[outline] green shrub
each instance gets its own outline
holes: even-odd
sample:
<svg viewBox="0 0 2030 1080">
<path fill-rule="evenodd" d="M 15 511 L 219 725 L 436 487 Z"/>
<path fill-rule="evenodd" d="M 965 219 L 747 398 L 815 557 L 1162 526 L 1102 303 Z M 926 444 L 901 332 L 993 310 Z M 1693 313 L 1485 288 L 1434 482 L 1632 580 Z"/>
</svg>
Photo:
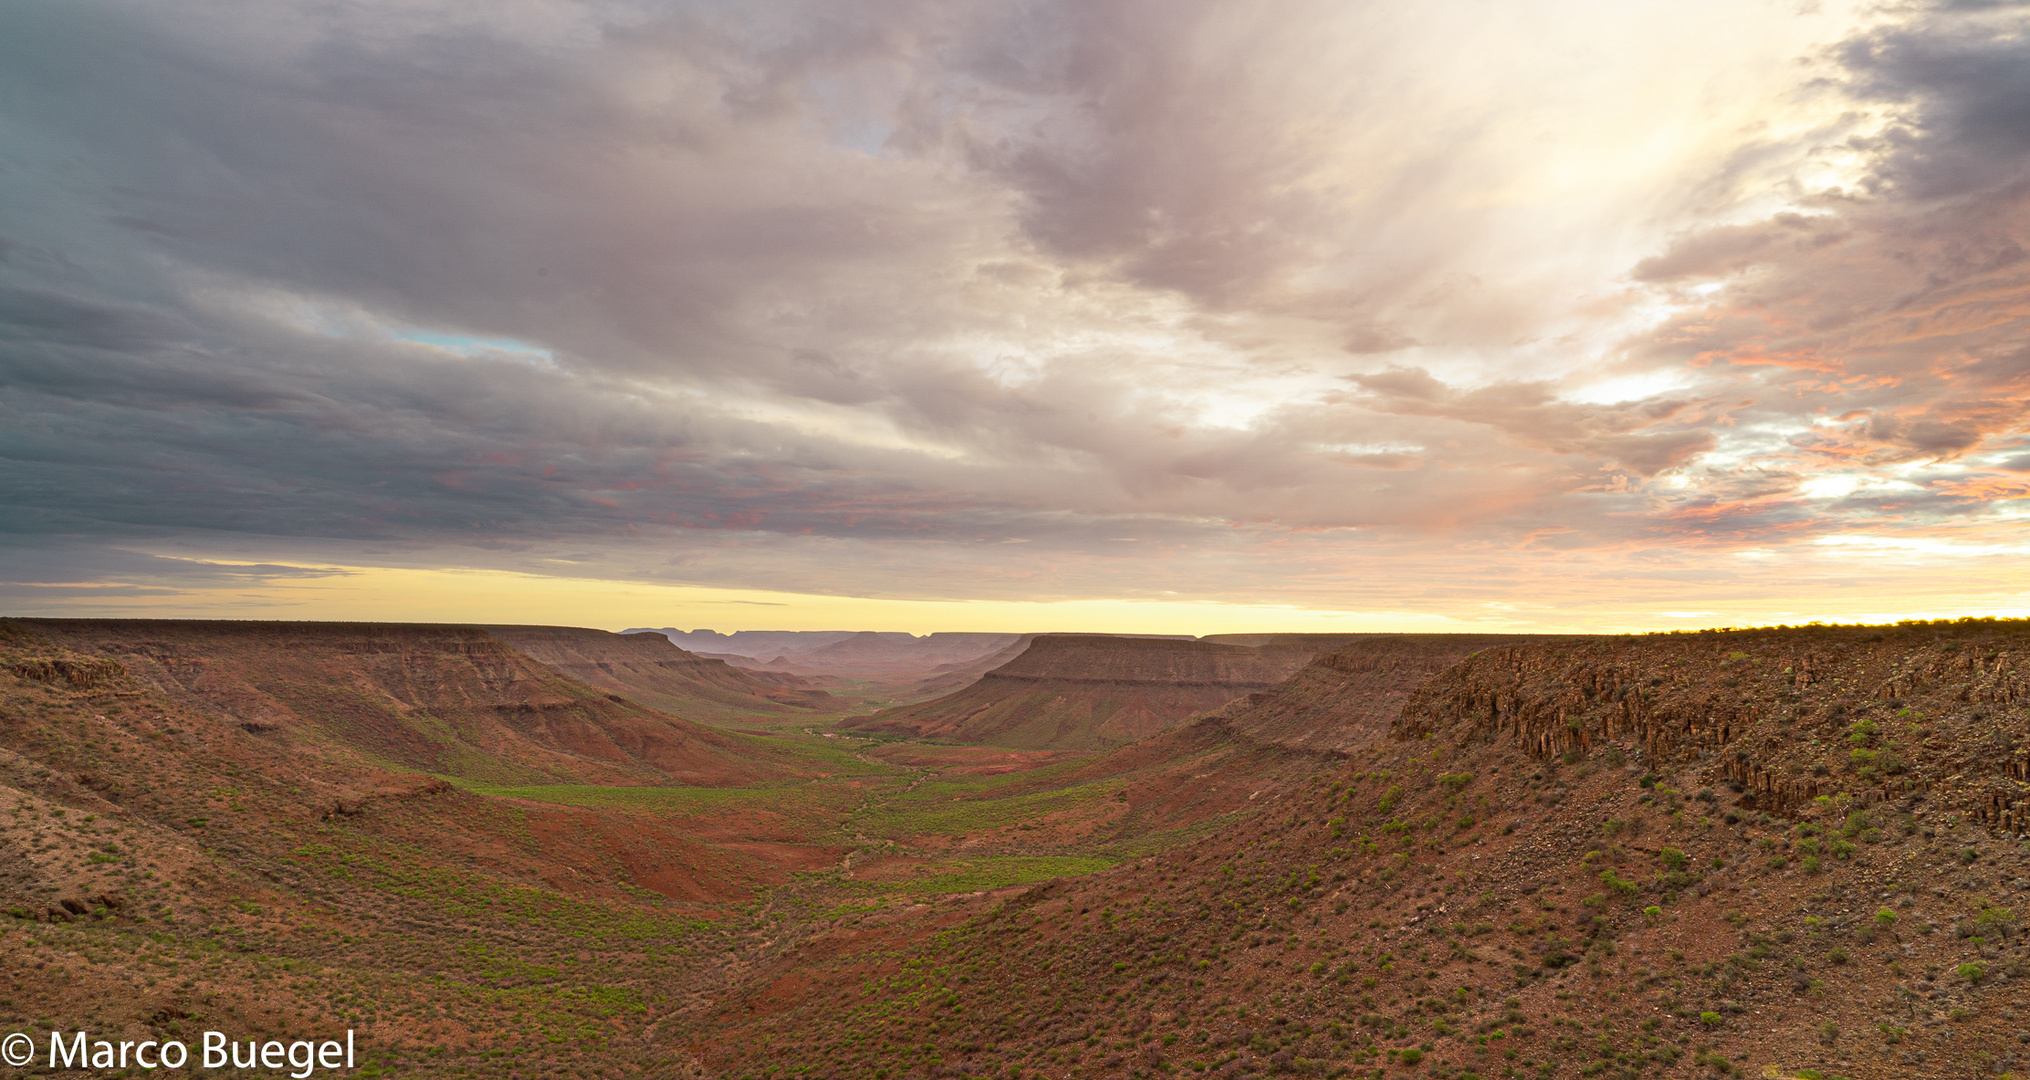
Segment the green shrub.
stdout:
<svg viewBox="0 0 2030 1080">
<path fill-rule="evenodd" d="M 1423 1055 L 1421 1050 L 1414 1047 L 1402 1050 L 1398 1058 L 1404 1066 L 1414 1066 L 1421 1062 Z"/>
<path fill-rule="evenodd" d="M 2016 914 L 2013 909 L 1984 905 L 1971 923 L 1972 932 L 1986 938 L 2005 940 L 2018 932 L 2019 927 Z"/>
<path fill-rule="evenodd" d="M 1971 961 L 1958 965 L 1956 972 L 1961 978 L 1977 983 L 1983 980 L 1987 974 L 1986 965 L 1978 961 Z"/>
<path fill-rule="evenodd" d="M 1711 1011 L 1704 1011 L 1699 1014 L 1699 1018 L 1702 1024 L 1709 1027 L 1716 1027 L 1723 1023 L 1723 1018 L 1720 1013 Z"/>
<path fill-rule="evenodd" d="M 1639 888 L 1635 883 L 1621 879 L 1617 876 L 1611 867 L 1601 872 L 1601 881 L 1614 893 L 1622 895 L 1634 895 Z"/>
</svg>

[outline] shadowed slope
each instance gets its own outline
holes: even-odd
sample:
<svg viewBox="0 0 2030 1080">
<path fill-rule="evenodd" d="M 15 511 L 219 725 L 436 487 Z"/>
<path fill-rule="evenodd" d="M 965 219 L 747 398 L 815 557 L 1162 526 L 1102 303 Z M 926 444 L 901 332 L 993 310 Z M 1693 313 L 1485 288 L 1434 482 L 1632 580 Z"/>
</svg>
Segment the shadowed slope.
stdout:
<svg viewBox="0 0 2030 1080">
<path fill-rule="evenodd" d="M 759 714 L 790 715 L 837 708 L 842 704 L 822 690 L 785 688 L 718 660 L 699 657 L 672 644 L 665 636 L 656 633 L 618 634 L 587 628 L 527 626 L 489 626 L 484 629 L 544 665 L 594 687 L 624 695 L 647 706 L 693 720 L 721 722 Z"/>
</svg>

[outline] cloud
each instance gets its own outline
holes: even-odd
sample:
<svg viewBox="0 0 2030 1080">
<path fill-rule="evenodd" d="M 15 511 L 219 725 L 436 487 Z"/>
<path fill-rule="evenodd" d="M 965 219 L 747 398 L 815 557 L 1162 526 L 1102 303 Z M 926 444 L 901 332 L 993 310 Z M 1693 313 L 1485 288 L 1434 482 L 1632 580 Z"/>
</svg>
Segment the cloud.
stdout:
<svg viewBox="0 0 2030 1080">
<path fill-rule="evenodd" d="M 157 581 L 85 553 L 188 541 L 217 561 L 480 565 L 549 573 L 564 556 L 590 574 L 782 588 L 1068 596 L 1194 589 L 1283 597 L 1359 587 L 1379 564 L 1435 567 L 1420 586 L 1451 595 L 1465 562 L 1783 543 L 1905 515 L 1912 527 L 1988 527 L 2007 487 L 1963 480 L 2020 468 L 2030 376 L 2025 340 L 2022 11 L 1961 5 L 1778 17 L 1744 0 L 1726 18 L 1597 4 L 1556 23 L 1469 5 L 1294 4 L 1266 14 L 1219 4 L 884 2 L 636 5 L 531 0 L 476 22 L 461 5 L 370 3 L 297 9 L 214 0 L 178 6 L 76 0 L 11 5 L 0 31 L 0 530 L 77 567 L 42 582 Z M 1823 499 L 1812 482 L 1851 475 L 1910 486 Z"/>
<path fill-rule="evenodd" d="M 1524 445 L 1563 455 L 1587 455 L 1646 478 L 1684 464 L 1718 444 L 1710 430 L 1676 427 L 1681 417 L 1703 404 L 1686 398 L 1662 397 L 1603 406 L 1561 401 L 1553 383 L 1505 382 L 1461 392 L 1445 385 L 1422 369 L 1391 368 L 1379 373 L 1350 375 L 1347 379 L 1375 396 L 1371 407 L 1387 412 L 1445 418 L 1488 426 Z"/>
</svg>

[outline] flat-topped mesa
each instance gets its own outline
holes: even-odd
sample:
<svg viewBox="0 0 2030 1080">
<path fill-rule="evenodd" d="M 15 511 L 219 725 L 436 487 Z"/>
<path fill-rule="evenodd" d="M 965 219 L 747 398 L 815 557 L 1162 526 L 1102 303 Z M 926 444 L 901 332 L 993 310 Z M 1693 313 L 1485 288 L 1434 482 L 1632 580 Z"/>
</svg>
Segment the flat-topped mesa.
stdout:
<svg viewBox="0 0 2030 1080">
<path fill-rule="evenodd" d="M 792 715 L 840 707 L 840 703 L 822 690 L 785 686 L 732 666 L 723 660 L 701 657 L 682 649 L 659 633 L 617 634 L 590 628 L 539 626 L 487 626 L 486 631 L 548 667 L 596 687 L 624 695 L 643 704 L 690 719 L 706 721 L 726 721 L 754 715 Z"/>
<path fill-rule="evenodd" d="M 1387 736 L 1410 695 L 1435 675 L 1477 651 L 1538 639 L 1517 635 L 1419 634 L 1364 636 L 1316 656 L 1281 685 L 1231 703 L 1204 718 L 1257 741 L 1312 752 L 1343 755 Z"/>
<path fill-rule="evenodd" d="M 1806 627 L 1564 640 L 1490 648 L 1437 675 L 1410 697 L 1391 732 L 1398 739 L 1444 737 L 1462 744 L 1505 739 L 1535 758 L 1577 759 L 1612 748 L 1655 770 L 1702 764 L 1706 780 L 1748 792 L 1744 805 L 1784 814 L 1925 797 L 2007 832 L 2030 831 L 2030 722 L 2021 706 L 2030 700 L 2030 620 L 1962 620 L 1881 627 Z"/>
<path fill-rule="evenodd" d="M 1038 636 L 1018 655 L 954 694 L 850 720 L 852 728 L 1024 748 L 1102 748 L 1130 742 L 1171 726 L 1192 715 L 1276 685 L 1306 663 L 1317 650 L 1345 640 L 1344 636 L 1295 636 L 1261 648 L 1184 639 L 1065 634 Z"/>
</svg>

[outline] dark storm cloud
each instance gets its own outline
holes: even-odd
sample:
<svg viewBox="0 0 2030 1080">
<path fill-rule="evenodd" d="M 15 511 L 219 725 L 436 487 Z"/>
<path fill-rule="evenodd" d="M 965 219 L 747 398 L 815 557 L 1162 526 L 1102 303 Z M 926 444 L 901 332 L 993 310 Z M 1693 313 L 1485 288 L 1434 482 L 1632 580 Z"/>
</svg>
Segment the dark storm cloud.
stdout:
<svg viewBox="0 0 2030 1080">
<path fill-rule="evenodd" d="M 1856 97 L 1902 107 L 1900 122 L 1883 131 L 1874 144 L 1882 153 L 1877 177 L 1916 198 L 1950 197 L 2021 184 L 2030 151 L 2030 46 L 2020 32 L 2025 5 L 1953 3 L 1905 22 L 1886 26 L 1847 42 L 1836 54 Z"/>
</svg>

